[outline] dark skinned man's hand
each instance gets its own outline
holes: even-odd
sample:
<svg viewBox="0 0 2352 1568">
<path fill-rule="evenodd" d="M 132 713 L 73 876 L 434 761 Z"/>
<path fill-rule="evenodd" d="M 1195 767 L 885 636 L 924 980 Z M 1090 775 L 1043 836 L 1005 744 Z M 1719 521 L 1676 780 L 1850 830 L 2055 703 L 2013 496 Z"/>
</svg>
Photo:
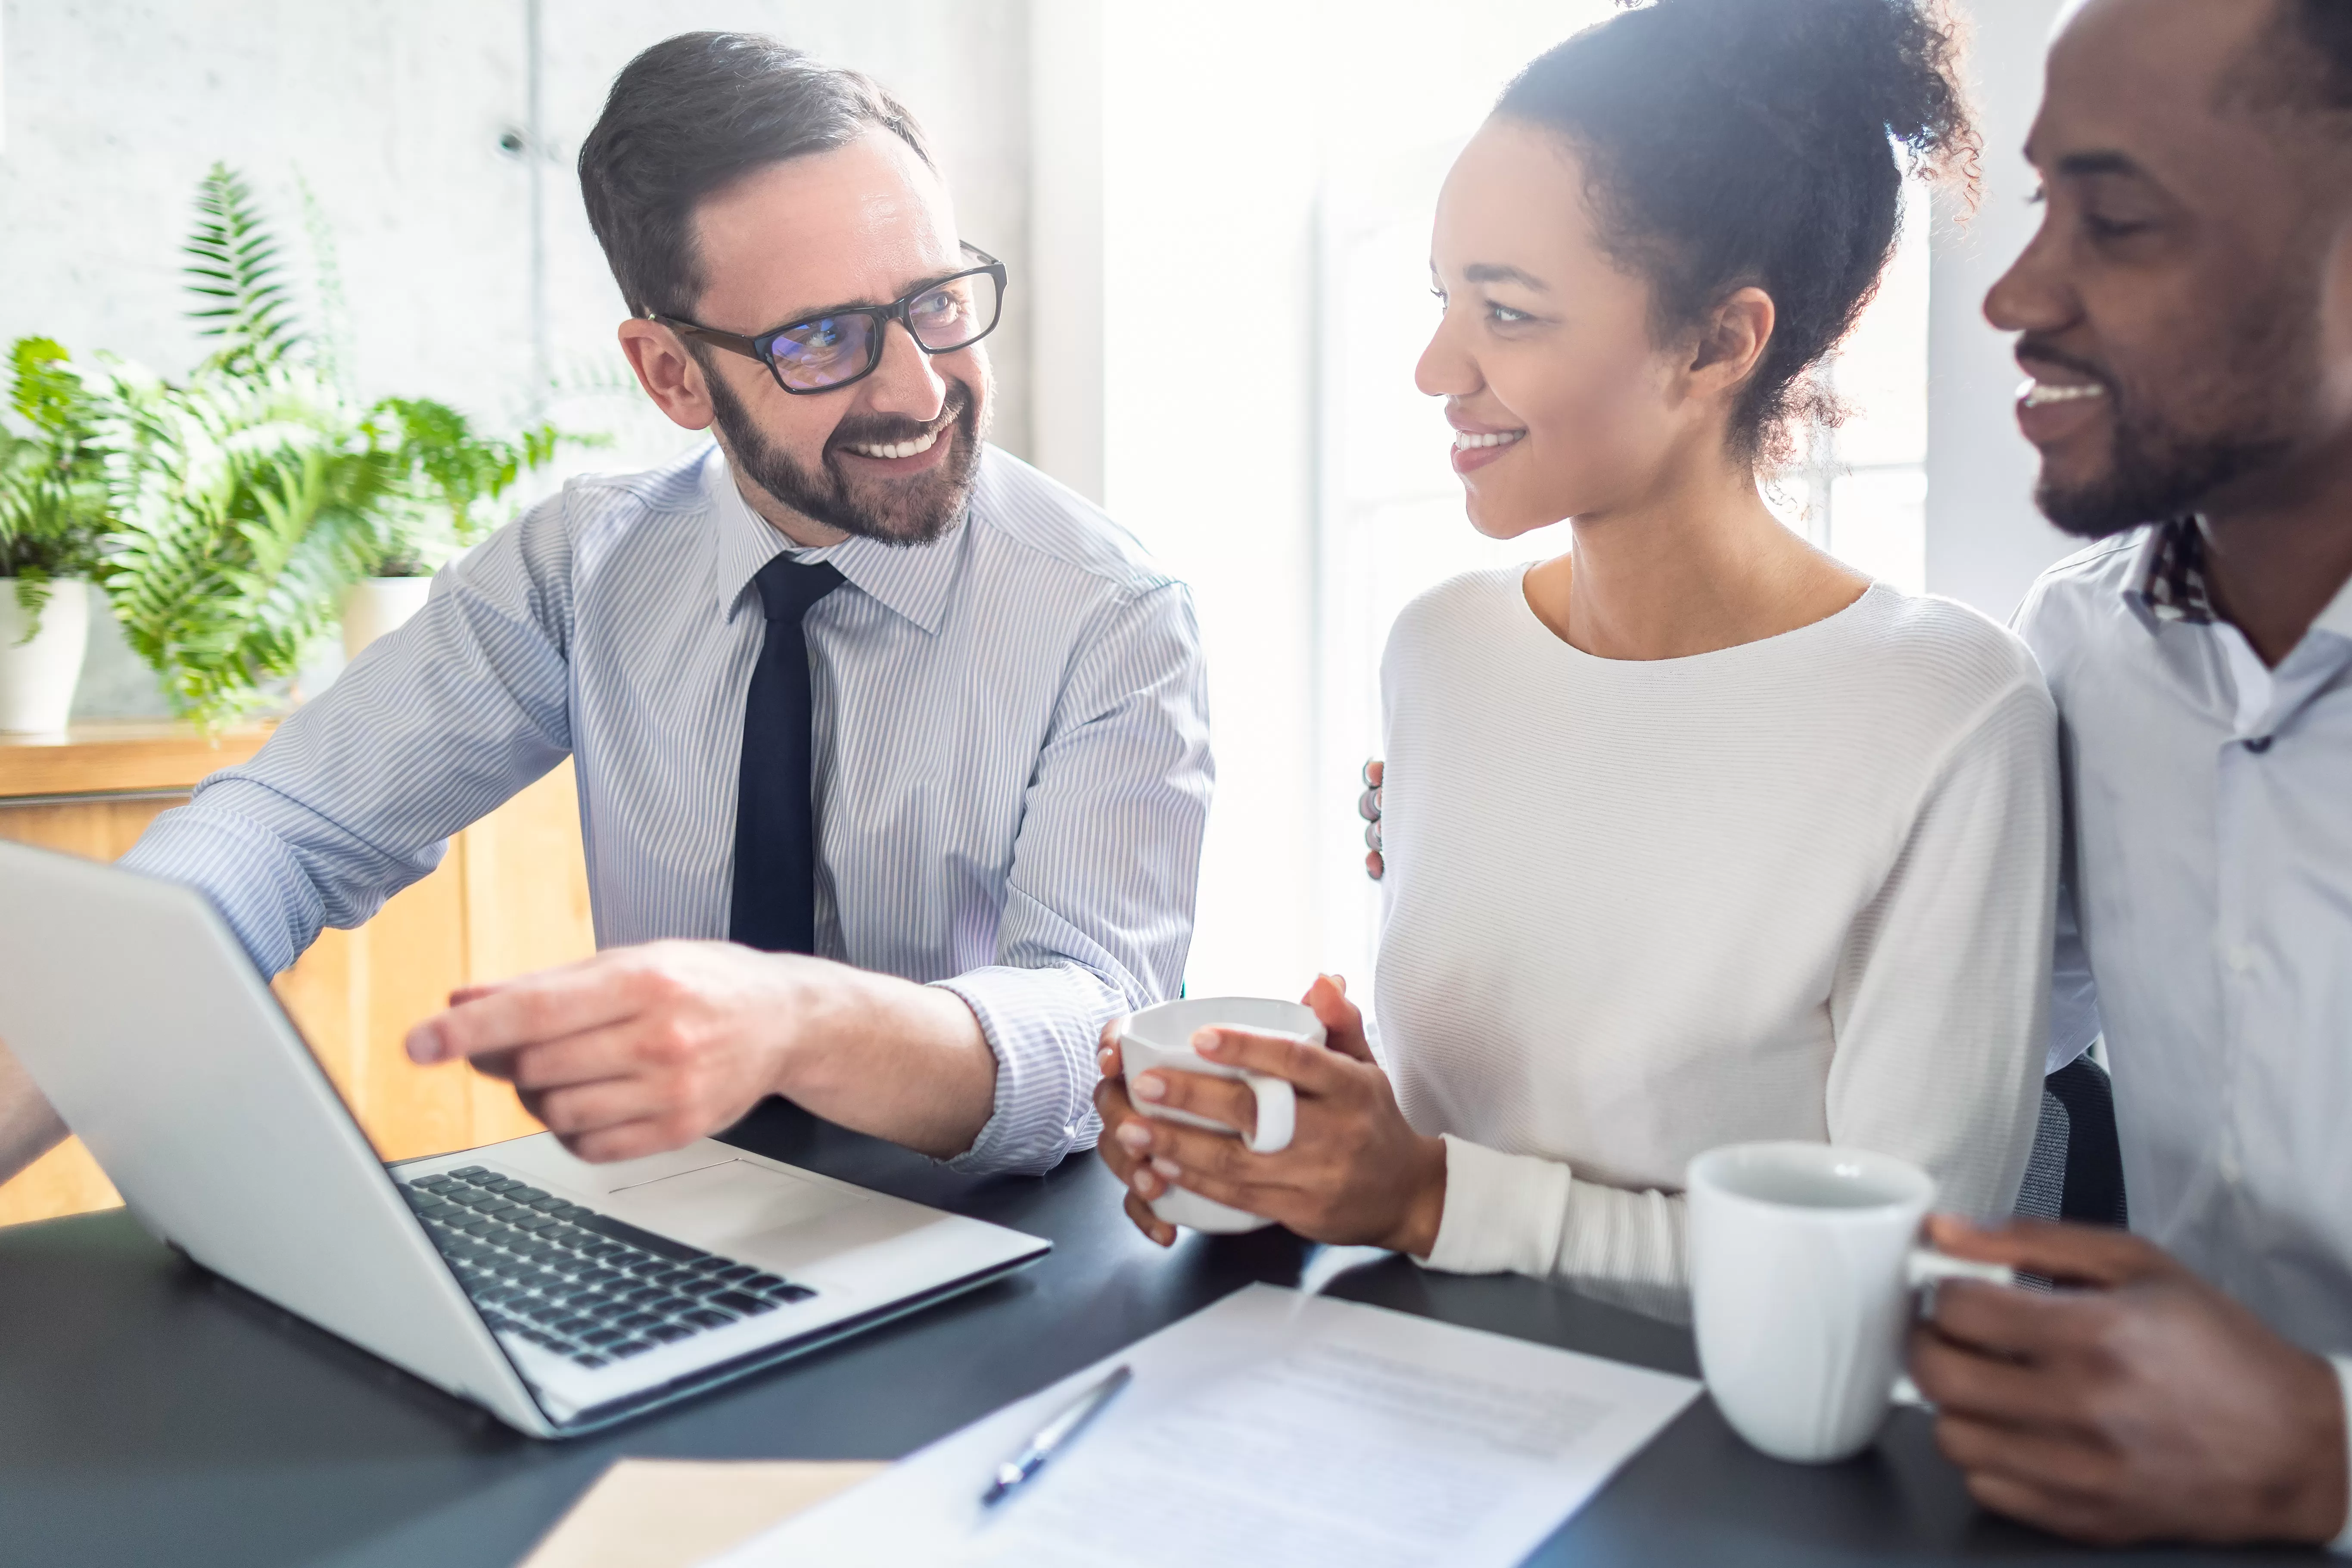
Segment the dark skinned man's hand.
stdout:
<svg viewBox="0 0 2352 1568">
<path fill-rule="evenodd" d="M 2344 1396 L 2331 1363 L 2280 1340 L 2249 1312 L 2156 1247 L 2126 1232 L 2023 1220 L 1990 1231 L 1939 1215 L 1928 1226 L 1935 1245 L 1957 1257 L 2000 1262 L 2059 1281 L 2052 1294 L 1961 1281 L 1939 1285 L 1932 1320 L 1914 1330 L 1910 1372 L 1922 1393 L 1937 1406 L 1937 1441 L 1983 1507 L 2074 1539 L 2105 1545 L 2153 1541 L 2328 1542 L 2345 1527 L 2348 1502 Z"/>
</svg>

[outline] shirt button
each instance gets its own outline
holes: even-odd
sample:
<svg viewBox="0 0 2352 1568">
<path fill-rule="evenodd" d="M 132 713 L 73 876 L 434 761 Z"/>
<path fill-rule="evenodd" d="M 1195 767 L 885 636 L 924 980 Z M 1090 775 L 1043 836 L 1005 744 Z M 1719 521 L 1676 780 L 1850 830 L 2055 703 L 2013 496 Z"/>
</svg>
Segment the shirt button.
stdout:
<svg viewBox="0 0 2352 1568">
<path fill-rule="evenodd" d="M 2249 973 L 2255 966 L 2256 956 L 2252 947 L 2243 944 L 2233 944 L 2225 950 L 2225 963 L 2231 971 L 2240 974 Z"/>
<path fill-rule="evenodd" d="M 2242 1169 L 2234 1155 L 2226 1152 L 2221 1154 L 2217 1162 L 2218 1172 L 2224 1184 L 2232 1186 L 2238 1185 L 2242 1177 Z"/>
</svg>

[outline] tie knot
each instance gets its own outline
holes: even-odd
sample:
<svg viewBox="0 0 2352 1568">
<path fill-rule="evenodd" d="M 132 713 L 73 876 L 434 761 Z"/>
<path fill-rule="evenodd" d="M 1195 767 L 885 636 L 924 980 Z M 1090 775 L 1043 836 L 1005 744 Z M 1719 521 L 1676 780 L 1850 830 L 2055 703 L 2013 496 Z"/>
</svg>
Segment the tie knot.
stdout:
<svg viewBox="0 0 2352 1568">
<path fill-rule="evenodd" d="M 844 581 L 840 572 L 828 563 L 805 563 L 786 553 L 774 557 L 754 576 L 767 620 L 798 622 L 809 608 Z"/>
</svg>

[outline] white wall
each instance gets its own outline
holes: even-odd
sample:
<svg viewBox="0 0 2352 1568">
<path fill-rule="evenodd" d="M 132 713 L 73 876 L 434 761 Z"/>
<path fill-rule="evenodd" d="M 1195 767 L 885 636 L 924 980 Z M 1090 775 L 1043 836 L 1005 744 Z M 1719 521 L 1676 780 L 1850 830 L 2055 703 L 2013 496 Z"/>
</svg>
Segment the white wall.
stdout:
<svg viewBox="0 0 2352 1568">
<path fill-rule="evenodd" d="M 106 349 L 175 373 L 202 356 L 180 287 L 178 253 L 197 179 L 216 158 L 244 170 L 271 209 L 300 283 L 311 275 L 295 180 L 306 178 L 336 237 L 360 392 L 438 395 L 494 424 L 520 420 L 534 406 L 533 306 L 545 313 L 551 371 L 574 392 L 551 406 L 559 421 L 615 433 L 614 447 L 568 458 L 569 467 L 626 467 L 659 460 L 689 441 L 631 391 L 612 333 L 623 308 L 586 223 L 571 163 L 614 74 L 636 50 L 676 32 L 708 27 L 765 30 L 880 77 L 926 121 L 957 195 L 965 233 L 1013 266 L 1006 321 L 990 344 L 1003 387 L 996 437 L 1017 452 L 1028 450 L 1028 329 L 1037 295 L 1028 273 L 1028 8 L 1024 0 L 544 0 L 541 34 L 545 285 L 533 300 L 529 163 L 499 145 L 528 119 L 525 0 L 0 0 L 0 342 L 38 331 L 80 353 Z M 100 628 L 78 713 L 163 712 L 161 696 L 108 623 Z"/>
<path fill-rule="evenodd" d="M 2042 91 L 2043 47 L 2061 0 L 1976 0 L 1971 73 L 1984 144 L 1982 203 L 1965 226 L 1940 214 L 1932 242 L 1927 519 L 1927 585 L 2006 621 L 2039 572 L 2080 546 L 2042 520 L 2031 499 L 2038 458 L 2015 425 L 2011 400 L 2022 374 L 2011 356 L 2011 340 L 1987 324 L 1980 310 L 1987 289 L 2022 249 L 2038 221 L 2039 210 L 2028 205 L 2035 179 L 2021 153 Z"/>
</svg>

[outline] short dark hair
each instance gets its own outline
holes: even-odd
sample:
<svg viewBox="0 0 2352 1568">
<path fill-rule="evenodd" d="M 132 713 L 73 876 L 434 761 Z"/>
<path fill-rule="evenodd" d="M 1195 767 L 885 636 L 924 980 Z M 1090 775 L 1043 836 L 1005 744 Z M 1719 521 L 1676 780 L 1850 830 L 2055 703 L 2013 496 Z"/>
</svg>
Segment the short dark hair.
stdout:
<svg viewBox="0 0 2352 1568">
<path fill-rule="evenodd" d="M 587 213 L 630 312 L 691 316 L 705 283 L 691 226 L 696 206 L 744 176 L 775 163 L 837 149 L 876 126 L 889 130 L 934 168 L 924 135 L 908 110 L 863 73 L 825 64 L 770 37 L 749 33 L 698 32 L 676 36 L 642 51 L 616 77 L 598 121 L 582 145 L 577 165 Z"/>
<path fill-rule="evenodd" d="M 2221 108 L 2248 105 L 2259 110 L 2284 110 L 2292 113 L 2341 114 L 2352 110 L 2352 6 L 2342 0 L 2276 0 L 2274 12 L 2246 57 L 2223 74 L 2219 100 Z"/>
<path fill-rule="evenodd" d="M 1532 62 L 1501 94 L 1496 116 L 1559 132 L 1584 163 L 1586 203 L 1611 255 L 1653 285 L 1654 335 L 1664 343 L 1695 327 L 1740 287 L 1758 286 L 1773 298 L 1778 319 L 1763 358 L 1735 405 L 1729 437 L 1748 459 L 1780 460 L 1790 455 L 1790 426 L 1800 417 L 1835 422 L 1839 406 L 1807 374 L 1845 336 L 1875 290 L 1896 238 L 1903 176 L 1895 144 L 1932 173 L 1954 174 L 1972 191 L 1978 145 L 1955 68 L 1959 44 L 1937 5 L 1921 0 L 1657 0 L 1581 31 Z"/>
</svg>

